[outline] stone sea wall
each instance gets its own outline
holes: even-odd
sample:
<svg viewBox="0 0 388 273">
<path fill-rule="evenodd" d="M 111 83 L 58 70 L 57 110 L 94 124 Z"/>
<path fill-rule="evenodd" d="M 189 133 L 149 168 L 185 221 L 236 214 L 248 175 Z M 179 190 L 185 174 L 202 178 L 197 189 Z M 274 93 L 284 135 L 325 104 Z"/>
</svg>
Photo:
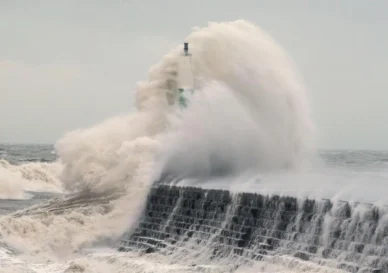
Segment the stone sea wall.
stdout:
<svg viewBox="0 0 388 273">
<path fill-rule="evenodd" d="M 388 210 L 384 207 L 377 207 L 367 204 L 350 204 L 346 202 L 332 202 L 328 200 L 303 200 L 292 197 L 268 196 L 251 193 L 232 194 L 227 191 L 163 185 L 158 185 L 151 190 L 143 216 L 139 221 L 137 228 L 125 234 L 118 247 L 119 251 L 138 251 L 146 253 L 157 252 L 166 255 L 175 256 L 189 261 L 227 259 L 242 263 L 266 259 L 270 257 L 290 257 L 328 267 L 337 268 L 349 272 L 388 272 Z"/>
</svg>

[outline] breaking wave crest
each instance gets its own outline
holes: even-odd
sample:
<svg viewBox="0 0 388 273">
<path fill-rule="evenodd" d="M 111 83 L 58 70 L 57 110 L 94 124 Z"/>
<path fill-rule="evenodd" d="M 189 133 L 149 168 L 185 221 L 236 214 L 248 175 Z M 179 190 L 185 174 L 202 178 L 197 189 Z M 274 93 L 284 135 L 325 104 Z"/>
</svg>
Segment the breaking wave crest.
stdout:
<svg viewBox="0 0 388 273">
<path fill-rule="evenodd" d="M 212 23 L 207 28 L 195 30 L 188 38 L 192 55 L 192 63 L 196 81 L 196 92 L 192 98 L 188 110 L 181 113 L 169 105 L 175 98 L 180 48 L 175 49 L 164 57 L 161 62 L 151 69 L 148 82 L 139 83 L 136 94 L 136 106 L 138 111 L 134 114 L 114 118 L 89 129 L 71 132 L 58 142 L 56 146 L 58 154 L 65 167 L 61 178 L 66 190 L 77 191 L 86 188 L 98 191 L 108 188 L 131 188 L 132 183 L 141 184 L 149 180 L 155 166 L 160 172 L 171 171 L 180 176 L 213 174 L 225 170 L 240 172 L 247 170 L 271 171 L 284 168 L 293 169 L 308 161 L 312 148 L 312 134 L 313 130 L 304 89 L 284 51 L 266 34 L 259 28 L 244 21 L 238 21 L 230 23 Z M 157 154 L 157 166 L 152 165 Z M 157 174 L 153 173 L 153 178 L 157 178 Z"/>
<path fill-rule="evenodd" d="M 30 197 L 25 191 L 48 191 L 61 192 L 61 184 L 58 177 L 62 169 L 61 163 L 45 163 L 33 162 L 20 165 L 14 165 L 5 160 L 0 159 L 0 199 L 24 199 Z"/>
<path fill-rule="evenodd" d="M 52 251 L 59 255 L 74 251 L 83 246 L 118 236 L 134 223 L 142 210 L 148 190 L 154 181 L 166 174 L 183 177 L 197 177 L 251 171 L 267 172 L 287 169 L 292 170 L 300 168 L 307 162 L 313 151 L 313 127 L 309 117 L 309 110 L 304 89 L 284 51 L 266 34 L 259 28 L 245 21 L 237 21 L 229 23 L 212 23 L 206 28 L 196 29 L 187 38 L 193 55 L 192 62 L 196 83 L 196 91 L 187 110 L 181 112 L 170 104 L 176 100 L 177 77 L 181 48 L 174 49 L 150 70 L 148 81 L 139 83 L 135 95 L 137 112 L 131 114 L 115 117 L 91 128 L 70 132 L 57 142 L 56 149 L 63 170 L 59 176 L 64 191 L 86 196 L 95 195 L 104 200 L 104 204 L 62 211 L 62 213 L 26 215 L 21 217 L 3 217 L 0 222 L 0 239 L 19 249 L 28 248 L 35 251 Z M 112 199 L 100 197 L 111 192 L 120 192 L 120 197 Z M 23 237 L 23 245 L 17 240 Z"/>
</svg>

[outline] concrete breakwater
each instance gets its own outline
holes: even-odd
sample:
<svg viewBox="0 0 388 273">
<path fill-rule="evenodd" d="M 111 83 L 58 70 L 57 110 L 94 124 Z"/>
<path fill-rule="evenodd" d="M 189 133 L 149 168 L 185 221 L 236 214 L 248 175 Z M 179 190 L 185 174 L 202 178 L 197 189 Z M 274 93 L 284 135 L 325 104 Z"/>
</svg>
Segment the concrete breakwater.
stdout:
<svg viewBox="0 0 388 273">
<path fill-rule="evenodd" d="M 119 251 L 137 251 L 145 253 L 156 252 L 179 259 L 193 262 L 200 261 L 224 260 L 233 261 L 236 265 L 276 257 L 292 257 L 300 261 L 308 261 L 321 266 L 341 269 L 347 272 L 388 272 L 388 208 L 374 206 L 369 204 L 351 203 L 340 201 L 299 199 L 285 196 L 264 196 L 257 193 L 239 193 L 233 194 L 224 190 L 211 190 L 198 188 L 158 185 L 153 188 L 149 194 L 145 210 L 136 228 L 125 234 L 118 247 Z"/>
</svg>

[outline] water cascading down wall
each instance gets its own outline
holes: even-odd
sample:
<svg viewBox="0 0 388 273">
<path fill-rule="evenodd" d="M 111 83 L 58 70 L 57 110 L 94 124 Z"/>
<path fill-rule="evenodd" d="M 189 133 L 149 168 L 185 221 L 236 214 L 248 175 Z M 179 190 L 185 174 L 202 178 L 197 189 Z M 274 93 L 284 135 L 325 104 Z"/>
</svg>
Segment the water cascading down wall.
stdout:
<svg viewBox="0 0 388 273">
<path fill-rule="evenodd" d="M 291 197 L 279 196 L 264 196 L 257 193 L 244 193 L 232 194 L 228 191 L 163 185 L 153 187 L 149 195 L 146 207 L 136 229 L 125 235 L 119 245 L 119 251 L 138 251 L 146 253 L 156 252 L 166 255 L 179 255 L 180 260 L 194 261 L 213 260 L 226 260 L 237 265 L 249 263 L 259 260 L 275 260 L 284 257 L 292 257 L 302 262 L 308 261 L 318 265 L 341 269 L 347 272 L 388 272 L 388 208 L 357 203 L 351 204 L 342 201 L 334 202 L 327 200 L 303 200 Z"/>
</svg>

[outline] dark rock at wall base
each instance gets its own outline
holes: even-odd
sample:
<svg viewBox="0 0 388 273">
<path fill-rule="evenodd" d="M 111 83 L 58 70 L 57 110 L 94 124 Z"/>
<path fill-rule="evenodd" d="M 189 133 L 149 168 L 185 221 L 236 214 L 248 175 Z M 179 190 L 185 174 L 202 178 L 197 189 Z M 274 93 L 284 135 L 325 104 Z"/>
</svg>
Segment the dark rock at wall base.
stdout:
<svg viewBox="0 0 388 273">
<path fill-rule="evenodd" d="M 158 252 L 164 254 L 180 251 L 182 255 L 194 248 L 201 248 L 205 251 L 209 251 L 209 261 L 223 257 L 235 258 L 237 262 L 246 261 L 256 261 L 271 255 L 285 255 L 306 261 L 315 262 L 324 266 L 332 266 L 350 272 L 388 272 L 388 225 L 381 220 L 388 215 L 387 209 L 370 206 L 358 210 L 362 204 L 350 204 L 346 202 L 332 203 L 328 200 L 301 200 L 288 196 L 266 196 L 255 193 L 240 193 L 234 196 L 226 190 L 211 190 L 198 188 L 170 186 L 158 184 L 151 190 L 143 216 L 134 232 L 124 235 L 118 247 L 118 251 L 140 251 L 144 253 Z"/>
</svg>

